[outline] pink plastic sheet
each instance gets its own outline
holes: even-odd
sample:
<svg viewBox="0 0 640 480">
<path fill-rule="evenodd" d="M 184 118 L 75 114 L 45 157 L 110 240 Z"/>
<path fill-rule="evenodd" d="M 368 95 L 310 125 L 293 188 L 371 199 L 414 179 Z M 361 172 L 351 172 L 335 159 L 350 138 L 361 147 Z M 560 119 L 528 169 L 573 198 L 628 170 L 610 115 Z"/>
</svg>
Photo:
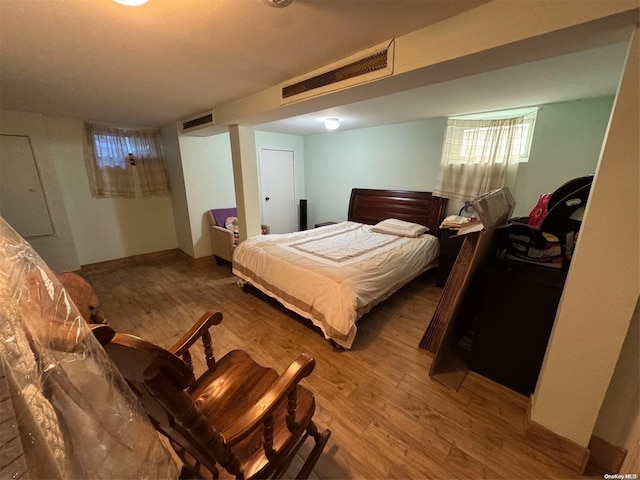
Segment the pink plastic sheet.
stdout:
<svg viewBox="0 0 640 480">
<path fill-rule="evenodd" d="M 0 478 L 41 478 L 54 479 L 77 478 L 100 479 L 151 478 L 178 478 L 177 466 L 144 413 L 140 404 L 93 335 L 74 304 L 51 270 L 30 246 L 0 216 Z"/>
</svg>

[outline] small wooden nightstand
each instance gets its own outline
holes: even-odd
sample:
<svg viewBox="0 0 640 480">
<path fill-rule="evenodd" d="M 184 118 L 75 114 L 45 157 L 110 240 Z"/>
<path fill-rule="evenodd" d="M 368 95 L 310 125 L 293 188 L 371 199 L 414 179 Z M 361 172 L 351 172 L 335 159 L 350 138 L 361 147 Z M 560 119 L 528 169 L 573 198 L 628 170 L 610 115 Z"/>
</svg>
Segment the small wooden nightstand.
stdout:
<svg viewBox="0 0 640 480">
<path fill-rule="evenodd" d="M 314 227 L 316 228 L 324 226 L 332 225 L 337 223 L 338 222 L 329 221 L 328 222 L 324 222 L 315 224 Z"/>
<path fill-rule="evenodd" d="M 438 271 L 436 281 L 436 285 L 442 287 L 444 286 L 456 260 L 458 254 L 464 240 L 464 236 L 456 236 L 458 231 L 454 229 L 443 228 L 440 232 L 440 254 Z"/>
</svg>

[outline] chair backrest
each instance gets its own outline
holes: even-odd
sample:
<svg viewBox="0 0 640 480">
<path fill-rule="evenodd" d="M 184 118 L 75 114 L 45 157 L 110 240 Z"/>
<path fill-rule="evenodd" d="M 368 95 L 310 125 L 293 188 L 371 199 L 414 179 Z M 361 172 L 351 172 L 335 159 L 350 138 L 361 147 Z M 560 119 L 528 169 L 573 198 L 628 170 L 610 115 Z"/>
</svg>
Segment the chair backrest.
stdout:
<svg viewBox="0 0 640 480">
<path fill-rule="evenodd" d="M 209 210 L 209 219 L 210 223 L 212 220 L 216 223 L 212 223 L 212 225 L 217 225 L 225 228 L 225 223 L 227 218 L 232 217 L 237 217 L 237 210 L 234 206 L 233 208 L 229 208 L 213 209 Z"/>
<path fill-rule="evenodd" d="M 186 391 L 195 379 L 191 368 L 179 358 L 161 347 L 132 335 L 116 333 L 103 346 L 127 382 L 139 398 L 152 422 L 159 431 L 181 447 L 212 472 L 216 472 L 216 461 L 233 473 L 239 473 L 239 465 L 219 434 L 197 411 L 191 397 Z"/>
</svg>

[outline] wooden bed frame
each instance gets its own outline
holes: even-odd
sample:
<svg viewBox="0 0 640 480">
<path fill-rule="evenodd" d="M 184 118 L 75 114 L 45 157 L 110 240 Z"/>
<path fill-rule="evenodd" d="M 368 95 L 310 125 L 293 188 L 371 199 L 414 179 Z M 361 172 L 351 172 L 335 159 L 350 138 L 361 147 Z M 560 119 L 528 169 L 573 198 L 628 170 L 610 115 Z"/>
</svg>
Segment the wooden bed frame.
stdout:
<svg viewBox="0 0 640 480">
<path fill-rule="evenodd" d="M 447 199 L 433 196 L 431 192 L 425 192 L 394 190 L 382 190 L 353 188 L 351 194 L 348 215 L 348 220 L 360 223 L 372 225 L 389 218 L 394 218 L 423 225 L 429 228 L 432 235 L 439 237 L 439 227 L 446 213 Z"/>
<path fill-rule="evenodd" d="M 446 213 L 447 199 L 433 196 L 430 192 L 425 192 L 394 190 L 382 190 L 353 188 L 351 194 L 348 213 L 348 220 L 362 224 L 373 225 L 385 219 L 394 218 L 423 225 L 429 228 L 429 234 L 439 237 L 439 227 Z M 244 292 L 260 292 L 260 289 L 243 280 L 242 284 Z M 338 349 L 344 349 L 333 340 L 329 338 L 329 343 Z M 274 296 L 265 292 L 264 297 L 270 297 Z M 279 301 L 274 301 L 281 305 Z"/>
</svg>

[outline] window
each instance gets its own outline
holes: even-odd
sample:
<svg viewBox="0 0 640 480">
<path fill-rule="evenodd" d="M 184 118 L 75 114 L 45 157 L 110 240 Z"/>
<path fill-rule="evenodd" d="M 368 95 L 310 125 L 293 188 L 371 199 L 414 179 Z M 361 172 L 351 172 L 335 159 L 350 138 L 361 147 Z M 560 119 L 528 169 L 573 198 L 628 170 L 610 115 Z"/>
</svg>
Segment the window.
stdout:
<svg viewBox="0 0 640 480">
<path fill-rule="evenodd" d="M 167 195 L 169 191 L 168 179 L 164 162 L 160 130 L 128 129 L 103 125 L 85 124 L 88 145 L 87 160 L 92 193 L 98 198 L 115 197 L 135 198 L 134 166 L 136 166 L 137 178 L 142 196 L 159 195 Z"/>
<path fill-rule="evenodd" d="M 462 134 L 459 144 L 460 148 L 459 152 L 451 153 L 450 163 L 479 163 L 488 161 L 484 151 L 495 148 L 495 162 L 502 163 L 506 161 L 515 162 L 528 162 L 535 116 L 523 117 L 523 121 L 513 126 L 483 127 L 473 126 L 464 128 L 456 134 Z M 510 128 L 514 128 L 514 132 L 509 132 Z"/>
<path fill-rule="evenodd" d="M 509 111 L 490 114 L 495 118 L 487 118 L 487 114 L 475 115 L 471 117 L 448 118 L 444 142 L 439 175 L 434 194 L 447 198 L 465 201 L 501 187 L 508 186 L 514 187 L 518 164 L 528 161 L 537 110 L 533 112 L 529 108 L 528 112 Z M 519 116 L 507 116 L 519 112 Z"/>
</svg>

